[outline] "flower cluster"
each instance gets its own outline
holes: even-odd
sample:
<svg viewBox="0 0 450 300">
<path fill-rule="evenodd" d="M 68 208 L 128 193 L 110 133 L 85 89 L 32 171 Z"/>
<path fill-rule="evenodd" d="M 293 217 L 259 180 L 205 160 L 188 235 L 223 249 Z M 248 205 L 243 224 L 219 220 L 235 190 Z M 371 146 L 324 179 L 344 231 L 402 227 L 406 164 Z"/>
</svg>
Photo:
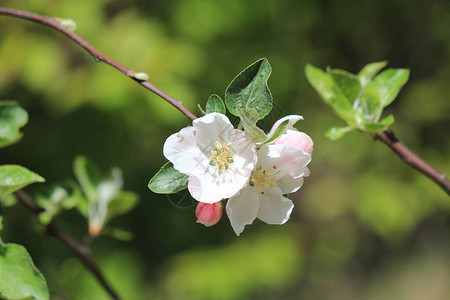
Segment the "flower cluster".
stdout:
<svg viewBox="0 0 450 300">
<path fill-rule="evenodd" d="M 282 122 L 286 126 L 280 136 L 269 143 L 256 143 L 247 132 L 235 129 L 227 117 L 219 113 L 210 113 L 193 121 L 193 126 L 185 128 L 169 137 L 165 142 L 163 152 L 165 157 L 172 162 L 174 168 L 183 174 L 188 175 L 188 189 L 193 198 L 199 202 L 196 210 L 197 222 L 209 226 L 216 224 L 221 218 L 223 205 L 222 200 L 227 199 L 226 212 L 230 220 L 232 227 L 237 235 L 241 234 L 247 224 L 251 224 L 257 218 L 269 224 L 283 224 L 288 220 L 294 205 L 285 195 L 296 191 L 303 185 L 303 178 L 309 175 L 308 163 L 310 162 L 313 149 L 313 140 L 303 132 L 298 131 L 292 126 L 303 117 L 296 115 L 286 116 L 275 123 L 268 136 L 272 136 Z"/>
</svg>

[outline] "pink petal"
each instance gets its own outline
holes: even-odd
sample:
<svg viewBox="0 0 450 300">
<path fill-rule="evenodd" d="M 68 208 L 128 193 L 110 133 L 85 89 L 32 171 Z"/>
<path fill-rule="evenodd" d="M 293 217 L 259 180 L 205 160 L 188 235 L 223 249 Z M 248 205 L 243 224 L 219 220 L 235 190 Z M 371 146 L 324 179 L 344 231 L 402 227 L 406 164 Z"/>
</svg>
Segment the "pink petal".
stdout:
<svg viewBox="0 0 450 300">
<path fill-rule="evenodd" d="M 221 218 L 222 215 L 223 205 L 221 201 L 210 204 L 208 203 L 199 202 L 196 209 L 197 223 L 201 223 L 207 227 L 217 224 Z"/>
</svg>

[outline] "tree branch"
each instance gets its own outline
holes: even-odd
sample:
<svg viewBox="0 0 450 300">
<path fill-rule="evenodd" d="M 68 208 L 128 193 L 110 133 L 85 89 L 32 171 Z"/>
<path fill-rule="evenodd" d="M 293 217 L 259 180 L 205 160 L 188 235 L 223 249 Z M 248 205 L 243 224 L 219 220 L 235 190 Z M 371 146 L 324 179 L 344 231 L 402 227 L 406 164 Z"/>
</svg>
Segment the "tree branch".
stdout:
<svg viewBox="0 0 450 300">
<path fill-rule="evenodd" d="M 444 175 L 446 174 L 441 173 L 415 154 L 403 144 L 398 140 L 392 131 L 381 131 L 376 133 L 374 139 L 379 140 L 385 144 L 393 150 L 403 161 L 417 170 L 428 177 L 441 187 L 449 196 L 450 194 L 450 180 Z"/>
<path fill-rule="evenodd" d="M 96 49 L 76 34 L 64 27 L 58 22 L 59 18 L 52 18 L 18 10 L 0 7 L 0 14 L 6 15 L 31 21 L 45 25 L 55 29 L 68 37 L 93 56 L 96 62 L 103 62 L 115 68 L 144 87 L 170 103 L 186 116 L 192 120 L 196 119 L 195 115 L 183 106 L 182 102 L 170 96 L 157 88 L 149 82 L 140 80 L 135 77 L 136 73 L 133 71 L 111 59 Z"/>
<path fill-rule="evenodd" d="M 57 226 L 52 222 L 45 227 L 45 233 L 56 238 L 66 245 L 83 263 L 86 267 L 94 276 L 101 285 L 111 297 L 112 299 L 117 300 L 121 299 L 111 286 L 106 280 L 104 276 L 95 262 L 91 256 L 89 247 L 80 244 L 74 240 L 64 232 L 57 227 Z M 22 205 L 26 207 L 30 212 L 36 215 L 43 211 L 43 210 L 35 205 L 33 200 L 28 194 L 21 190 L 15 192 L 15 193 Z"/>
</svg>

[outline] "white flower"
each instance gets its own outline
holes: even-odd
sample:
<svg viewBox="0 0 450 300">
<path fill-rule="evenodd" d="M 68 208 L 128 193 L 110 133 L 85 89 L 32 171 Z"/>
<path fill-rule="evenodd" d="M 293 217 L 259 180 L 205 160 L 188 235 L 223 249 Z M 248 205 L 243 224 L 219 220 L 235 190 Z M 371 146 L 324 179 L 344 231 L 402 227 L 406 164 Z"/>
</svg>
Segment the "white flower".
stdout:
<svg viewBox="0 0 450 300">
<path fill-rule="evenodd" d="M 304 145 L 312 154 L 312 139 L 304 133 L 300 133 L 291 126 L 303 117 L 299 116 L 288 116 L 276 122 L 272 131 L 276 129 L 285 119 L 289 119 L 289 123 L 286 131 L 274 144 L 269 145 L 265 145 L 257 152 L 258 162 L 256 167 L 252 174 L 248 185 L 237 194 L 229 199 L 226 207 L 226 211 L 235 232 L 238 236 L 244 229 L 245 225 L 250 224 L 257 218 L 269 224 L 283 224 L 288 220 L 294 206 L 292 201 L 282 195 L 292 193 L 298 190 L 303 185 L 303 177 L 310 175 L 307 166 L 311 159 L 310 154 L 298 145 Z"/>
<path fill-rule="evenodd" d="M 193 198 L 203 203 L 214 203 L 226 198 L 232 197 L 247 184 L 252 171 L 256 163 L 256 150 L 255 145 L 244 131 L 235 129 L 225 115 L 218 113 L 211 113 L 193 121 L 193 126 L 184 128 L 177 133 L 173 134 L 166 140 L 163 150 L 164 156 L 173 163 L 174 168 L 180 172 L 189 176 L 188 189 Z"/>
</svg>

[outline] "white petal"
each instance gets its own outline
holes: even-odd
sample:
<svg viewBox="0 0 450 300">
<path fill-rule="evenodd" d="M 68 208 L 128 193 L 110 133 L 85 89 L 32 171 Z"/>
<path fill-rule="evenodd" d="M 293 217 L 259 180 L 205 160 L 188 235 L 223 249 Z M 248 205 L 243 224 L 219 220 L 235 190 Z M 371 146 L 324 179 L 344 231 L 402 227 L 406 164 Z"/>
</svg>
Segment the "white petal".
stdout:
<svg viewBox="0 0 450 300">
<path fill-rule="evenodd" d="M 212 165 L 209 169 L 201 174 L 189 177 L 188 185 L 188 189 L 193 198 L 200 202 L 209 203 L 214 203 L 224 199 L 229 198 L 237 194 L 248 182 L 250 174 L 245 174 L 243 175 L 232 170 L 228 169 L 222 172 L 217 171 Z"/>
<path fill-rule="evenodd" d="M 223 144 L 224 142 L 231 143 L 234 139 L 234 127 L 226 116 L 222 114 L 218 113 L 210 113 L 193 121 L 193 125 L 196 130 L 196 140 L 199 148 L 206 154 L 210 153 L 215 147 L 216 140 Z"/>
<path fill-rule="evenodd" d="M 264 145 L 258 152 L 258 164 L 260 168 L 271 172 L 275 171 L 279 172 L 276 176 L 277 180 L 287 174 L 291 175 L 293 177 L 303 176 L 307 169 L 305 169 L 306 165 L 310 162 L 311 156 L 300 148 L 283 145 Z"/>
<path fill-rule="evenodd" d="M 226 211 L 228 216 L 230 220 L 231 225 L 237 236 L 241 234 L 245 226 L 252 223 L 256 217 L 259 207 L 258 195 L 258 191 L 252 187 L 248 186 L 243 189 L 235 196 L 229 199 L 226 207 Z"/>
<path fill-rule="evenodd" d="M 260 200 L 260 206 L 258 212 L 257 217 L 268 224 L 284 224 L 289 218 L 291 213 L 294 206 L 292 201 L 282 196 L 282 191 L 278 188 L 266 188 L 263 195 L 260 195 L 259 202 Z"/>
<path fill-rule="evenodd" d="M 163 148 L 163 153 L 166 158 L 173 163 L 175 169 L 184 174 L 191 175 L 197 174 L 199 171 L 204 170 L 208 166 L 210 159 L 204 154 L 200 150 L 197 146 L 195 136 L 195 128 L 191 127 L 187 127 L 174 134 L 168 137 Z"/>
<path fill-rule="evenodd" d="M 281 190 L 282 194 L 287 194 L 296 192 L 303 184 L 304 180 L 303 176 L 298 176 L 300 177 L 295 178 L 288 174 L 281 178 L 276 181 L 277 184 Z"/>
<path fill-rule="evenodd" d="M 290 129 L 291 130 L 296 130 L 293 126 L 297 121 L 302 120 L 303 120 L 303 117 L 299 115 L 289 115 L 282 118 L 275 122 L 269 134 L 270 135 L 274 132 L 279 125 L 286 120 L 289 120 L 286 130 Z"/>
<path fill-rule="evenodd" d="M 255 143 L 251 140 L 247 133 L 243 131 L 239 130 L 234 130 L 235 139 L 230 145 L 231 151 L 234 156 L 233 161 L 231 165 L 231 169 L 243 176 L 250 177 L 251 171 L 255 168 L 257 160 L 256 149 Z"/>
</svg>

